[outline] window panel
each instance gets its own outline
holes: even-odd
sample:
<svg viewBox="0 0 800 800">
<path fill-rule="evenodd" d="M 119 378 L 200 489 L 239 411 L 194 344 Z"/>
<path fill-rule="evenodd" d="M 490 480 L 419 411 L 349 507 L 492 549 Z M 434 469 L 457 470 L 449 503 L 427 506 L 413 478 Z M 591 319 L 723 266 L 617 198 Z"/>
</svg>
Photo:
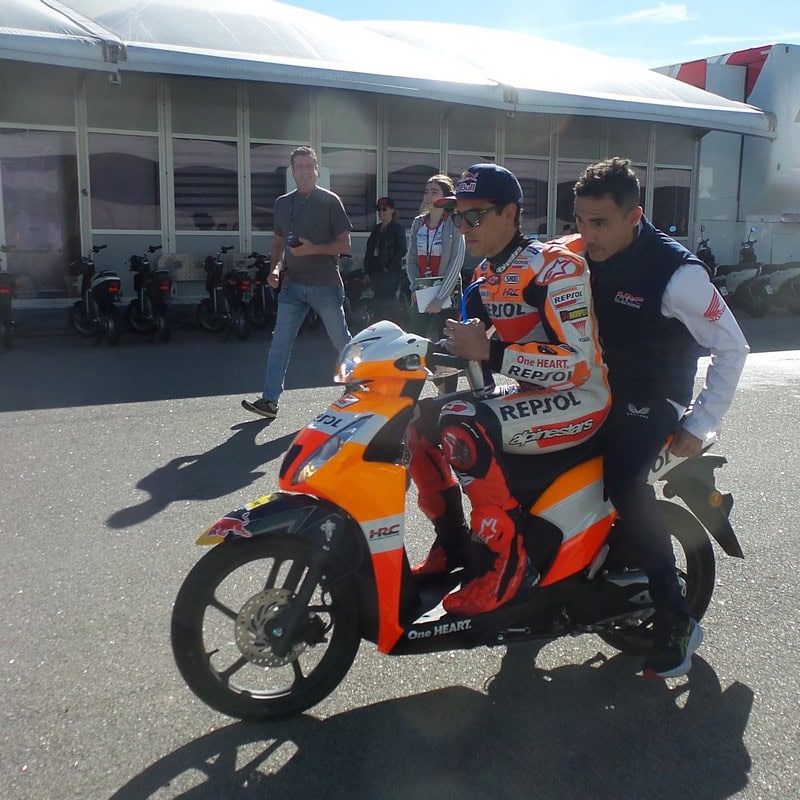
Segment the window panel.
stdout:
<svg viewBox="0 0 800 800">
<path fill-rule="evenodd" d="M 6 244 L 13 248 L 4 257 L 8 271 L 18 274 L 18 298 L 64 297 L 69 287 L 75 289 L 65 276 L 68 261 L 79 255 L 78 192 L 76 142 L 75 134 L 62 132 L 0 129 L 0 187 L 2 191 Z"/>
<path fill-rule="evenodd" d="M 409 228 L 413 220 L 420 212 L 425 185 L 430 177 L 439 172 L 439 153 L 411 153 L 390 151 L 388 155 L 388 195 L 395 203 L 397 213 L 396 218 L 405 228 Z"/>
<path fill-rule="evenodd" d="M 251 84 L 248 89 L 249 93 L 250 119 L 250 132 L 252 138 L 272 139 L 296 142 L 298 146 L 310 141 L 310 100 L 309 91 L 306 87 L 278 84 Z"/>
<path fill-rule="evenodd" d="M 601 151 L 601 120 L 595 117 L 581 116 L 563 117 L 558 120 L 558 153 L 560 158 L 571 159 L 586 159 L 588 163 L 599 160 Z"/>
<path fill-rule="evenodd" d="M 237 174 L 238 169 L 236 143 L 230 142 L 221 142 L 175 138 L 173 144 L 176 226 L 177 230 L 239 230 Z"/>
<path fill-rule="evenodd" d="M 2 122 L 27 125 L 59 125 L 71 127 L 75 125 L 75 71 L 20 62 L 3 61 L 0 71 L 0 118 Z"/>
<path fill-rule="evenodd" d="M 173 133 L 178 134 L 191 134 L 213 136 L 237 136 L 237 101 L 236 82 L 210 79 L 173 78 L 170 84 Z"/>
<path fill-rule="evenodd" d="M 653 198 L 652 222 L 657 228 L 674 237 L 688 237 L 691 176 L 691 170 L 657 168 L 655 172 L 655 180 Z"/>
<path fill-rule="evenodd" d="M 441 105 L 428 101 L 421 101 L 400 97 L 394 97 L 387 100 L 387 111 L 388 143 L 390 147 L 431 148 L 438 151 L 440 147 L 440 135 Z"/>
<path fill-rule="evenodd" d="M 547 222 L 548 180 L 549 161 L 542 160 L 507 158 L 505 164 L 506 168 L 512 171 L 520 182 L 523 192 L 523 203 L 522 226 L 523 231 L 545 238 L 547 234 L 546 226 Z"/>
<path fill-rule="evenodd" d="M 86 80 L 87 110 L 87 120 L 89 128 L 156 132 L 158 128 L 157 95 L 157 80 L 154 76 L 125 73 L 120 85 L 111 84 L 106 74 L 89 74 Z"/>
<path fill-rule="evenodd" d="M 656 163 L 664 165 L 675 165 L 692 166 L 694 162 L 695 145 L 698 133 L 693 129 L 681 126 L 661 125 L 657 127 L 656 140 Z"/>
<path fill-rule="evenodd" d="M 550 136 L 551 118 L 547 115 L 525 114 L 519 114 L 506 119 L 506 152 L 510 154 L 529 156 L 541 156 L 549 158 L 550 148 Z"/>
<path fill-rule="evenodd" d="M 158 141 L 155 137 L 93 133 L 89 135 L 89 151 L 92 222 L 93 229 L 125 230 L 157 230 L 161 228 L 160 213 L 158 164 Z"/>
<path fill-rule="evenodd" d="M 251 184 L 252 226 L 254 231 L 273 231 L 273 211 L 275 199 L 286 193 L 286 182 L 290 153 L 286 145 L 252 144 L 251 149 Z"/>
<path fill-rule="evenodd" d="M 496 149 L 496 115 L 494 110 L 475 107 L 456 106 L 449 109 L 447 120 L 449 150 L 456 150 L 484 152 L 491 154 L 491 160 L 494 160 Z"/>
<path fill-rule="evenodd" d="M 348 149 L 344 148 L 323 148 L 322 162 L 330 173 L 330 189 L 339 196 L 351 221 L 354 231 L 364 231 L 371 230 L 375 223 L 374 205 L 377 199 L 376 189 L 377 183 L 377 154 L 373 151 Z"/>
<path fill-rule="evenodd" d="M 323 90 L 319 97 L 319 108 L 323 142 L 332 143 L 344 143 L 355 145 L 377 146 L 377 101 L 375 96 L 365 93 L 340 90 Z"/>
<path fill-rule="evenodd" d="M 616 156 L 646 163 L 648 159 L 650 130 L 650 123 L 617 119 L 612 119 L 609 124 L 608 151 L 610 157 Z"/>
</svg>

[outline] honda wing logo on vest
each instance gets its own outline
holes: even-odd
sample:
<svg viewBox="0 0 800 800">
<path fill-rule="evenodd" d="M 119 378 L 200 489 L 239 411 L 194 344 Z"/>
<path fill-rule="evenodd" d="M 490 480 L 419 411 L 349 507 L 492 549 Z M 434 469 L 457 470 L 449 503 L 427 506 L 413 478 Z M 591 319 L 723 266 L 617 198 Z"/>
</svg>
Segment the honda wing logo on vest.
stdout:
<svg viewBox="0 0 800 800">
<path fill-rule="evenodd" d="M 703 316 L 705 318 L 712 322 L 717 322 L 722 316 L 725 309 L 725 305 L 719 293 L 715 291 L 713 296 Z"/>
<path fill-rule="evenodd" d="M 630 292 L 619 290 L 614 298 L 614 302 L 635 309 L 640 309 L 644 301 L 644 297 L 631 294 Z"/>
<path fill-rule="evenodd" d="M 633 403 L 629 403 L 627 407 L 627 416 L 645 419 L 649 418 L 650 411 L 650 407 L 636 407 Z"/>
</svg>

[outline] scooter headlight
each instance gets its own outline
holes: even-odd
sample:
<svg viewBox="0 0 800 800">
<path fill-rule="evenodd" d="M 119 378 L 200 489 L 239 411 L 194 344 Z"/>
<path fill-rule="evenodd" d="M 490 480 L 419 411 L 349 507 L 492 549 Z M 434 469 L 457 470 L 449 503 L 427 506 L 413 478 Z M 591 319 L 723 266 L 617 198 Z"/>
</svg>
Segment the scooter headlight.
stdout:
<svg viewBox="0 0 800 800">
<path fill-rule="evenodd" d="M 371 417 L 371 415 L 356 420 L 346 427 L 329 438 L 308 456 L 304 462 L 300 465 L 292 479 L 292 485 L 308 481 L 325 463 L 338 454 L 341 449 L 359 430 Z"/>
</svg>

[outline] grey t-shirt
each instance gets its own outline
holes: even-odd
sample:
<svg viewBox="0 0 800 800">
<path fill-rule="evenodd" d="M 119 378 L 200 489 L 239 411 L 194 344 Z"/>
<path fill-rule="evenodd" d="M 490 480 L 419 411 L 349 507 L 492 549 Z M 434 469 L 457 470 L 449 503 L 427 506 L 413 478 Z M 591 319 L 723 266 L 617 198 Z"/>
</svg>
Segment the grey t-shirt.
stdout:
<svg viewBox="0 0 800 800">
<path fill-rule="evenodd" d="M 332 241 L 344 232 L 351 230 L 352 226 L 339 197 L 334 193 L 321 187 L 317 187 L 305 197 L 295 191 L 278 197 L 274 206 L 274 232 L 286 239 L 285 274 L 289 279 L 308 286 L 342 286 L 342 281 L 338 271 L 337 258 L 331 255 L 294 256 L 288 244 L 291 236 L 298 236 L 317 244 L 324 244 Z"/>
</svg>

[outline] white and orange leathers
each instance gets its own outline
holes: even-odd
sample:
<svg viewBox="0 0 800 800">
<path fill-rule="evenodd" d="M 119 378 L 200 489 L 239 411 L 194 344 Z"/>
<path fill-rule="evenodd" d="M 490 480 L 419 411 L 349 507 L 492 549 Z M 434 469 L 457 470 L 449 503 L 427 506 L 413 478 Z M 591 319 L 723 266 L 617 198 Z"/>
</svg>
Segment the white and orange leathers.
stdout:
<svg viewBox="0 0 800 800">
<path fill-rule="evenodd" d="M 493 411 L 502 432 L 502 450 L 509 453 L 534 454 L 559 450 L 576 445 L 592 436 L 605 420 L 610 404 L 610 392 L 597 334 L 597 324 L 592 307 L 588 266 L 581 256 L 558 244 L 522 240 L 504 263 L 492 264 L 487 259 L 476 268 L 476 277 L 484 279 L 467 300 L 467 314 L 481 319 L 497 332 L 491 342 L 490 365 L 493 371 L 514 379 L 519 386 L 508 393 L 481 401 Z"/>
</svg>

